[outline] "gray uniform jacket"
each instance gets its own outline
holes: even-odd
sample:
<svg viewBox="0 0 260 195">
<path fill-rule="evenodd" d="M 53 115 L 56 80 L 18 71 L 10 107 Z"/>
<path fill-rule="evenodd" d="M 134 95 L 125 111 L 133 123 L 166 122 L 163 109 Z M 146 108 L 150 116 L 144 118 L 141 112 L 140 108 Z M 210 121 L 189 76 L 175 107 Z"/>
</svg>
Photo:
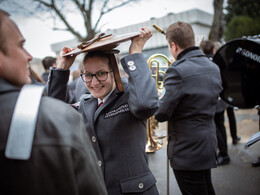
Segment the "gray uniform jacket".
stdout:
<svg viewBox="0 0 260 195">
<path fill-rule="evenodd" d="M 171 161 L 171 166 L 177 170 L 202 170 L 216 167 L 216 152 L 217 148 L 216 131 L 214 120 L 214 117 L 219 94 L 222 90 L 222 86 L 219 68 L 212 62 L 200 51 L 198 47 L 192 47 L 185 50 L 179 55 L 177 60 L 170 66 L 166 72 L 164 85 L 166 90 L 165 95 L 159 100 L 159 108 L 155 114 L 155 118 L 159 121 L 168 121 L 169 128 L 168 133 L 169 137 L 168 144 L 168 157 Z"/>
<path fill-rule="evenodd" d="M 88 94 L 86 98 L 82 98 L 79 107 L 79 112 L 83 114 L 86 127 L 98 158 L 98 162 L 103 172 L 108 192 L 111 195 L 116 195 L 128 193 L 137 193 L 151 195 L 158 194 L 156 186 L 156 181 L 148 166 L 147 156 L 145 152 L 146 138 L 146 126 L 147 118 L 153 115 L 158 107 L 158 97 L 154 79 L 151 76 L 151 72 L 142 54 L 133 54 L 125 57 L 121 61 L 122 65 L 125 71 L 129 76 L 128 83 L 124 83 L 124 92 L 119 94 L 116 88 L 102 106 L 98 108 L 97 99 Z M 68 78 L 69 73 L 65 71 L 53 70 L 50 77 L 49 90 L 49 95 L 55 94 L 59 99 L 67 93 L 63 91 Z"/>
<path fill-rule="evenodd" d="M 0 77 L 0 111 L 1 115 L 0 120 L 0 195 L 54 195 L 84 195 L 82 194 L 102 195 L 107 194 L 104 180 L 101 172 L 96 162 L 97 158 L 89 139 L 88 135 L 85 130 L 84 123 L 81 115 L 74 109 L 62 102 L 49 97 L 43 97 L 41 100 L 31 156 L 29 160 L 15 160 L 7 159 L 4 154 L 6 144 L 13 112 L 20 89 L 12 85 Z"/>
</svg>

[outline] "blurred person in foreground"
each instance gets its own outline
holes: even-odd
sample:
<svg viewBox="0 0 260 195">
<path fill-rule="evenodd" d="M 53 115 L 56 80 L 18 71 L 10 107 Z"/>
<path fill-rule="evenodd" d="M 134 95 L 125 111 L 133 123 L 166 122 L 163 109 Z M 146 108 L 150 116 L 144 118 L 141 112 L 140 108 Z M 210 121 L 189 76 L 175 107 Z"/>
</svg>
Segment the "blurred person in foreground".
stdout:
<svg viewBox="0 0 260 195">
<path fill-rule="evenodd" d="M 121 59 L 121 63 L 125 71 L 130 77 L 122 80 L 124 91 L 120 92 L 116 86 L 112 64 L 113 63 L 110 59 L 110 55 L 114 55 L 111 51 L 99 50 L 101 47 L 86 54 L 83 60 L 83 72 L 81 76 L 90 93 L 80 98 L 80 103 L 77 108 L 84 118 L 86 127 L 98 158 L 98 163 L 103 173 L 109 195 L 132 194 L 157 195 L 158 191 L 156 185 L 156 180 L 148 166 L 148 160 L 145 152 L 146 138 L 147 134 L 146 127 L 147 119 L 152 116 L 158 107 L 158 97 L 154 79 L 151 76 L 151 72 L 147 63 L 142 54 L 142 50 L 148 39 L 152 36 L 151 28 L 145 27 L 140 29 L 140 35 L 133 38 L 129 50 L 129 55 Z M 49 86 L 49 95 L 65 100 L 66 90 L 66 86 L 69 76 L 69 70 L 76 57 L 70 55 L 62 58 L 56 69 L 51 70 Z M 61 51 L 62 55 L 72 51 L 73 49 L 66 47 Z"/>
<path fill-rule="evenodd" d="M 221 77 L 217 65 L 208 59 L 198 47 L 195 47 L 194 33 L 190 24 L 183 22 L 176 22 L 169 26 L 166 32 L 166 38 L 168 42 L 169 50 L 172 55 L 176 60 L 166 71 L 164 83 L 165 93 L 159 102 L 159 109 L 155 112 L 155 117 L 159 122 L 168 121 L 168 145 L 167 151 L 169 160 L 182 194 L 198 194 L 202 195 L 215 194 L 211 179 L 211 168 L 217 167 L 217 149 L 216 128 L 214 122 L 214 118 L 218 96 L 222 89 Z"/>
<path fill-rule="evenodd" d="M 102 195 L 107 194 L 102 174 L 97 165 L 94 151 L 84 127 L 82 116 L 69 106 L 62 102 L 49 97 L 42 97 L 39 108 L 31 154 L 28 160 L 18 160 L 5 156 L 6 145 L 12 119 L 12 115 L 20 92 L 23 86 L 31 83 L 29 69 L 29 63 L 33 58 L 23 47 L 25 40 L 14 22 L 9 18 L 9 14 L 0 9 L 0 114 L 1 112 L 0 122 L 0 195 L 14 195 L 18 194 L 29 195 L 62 195 L 66 194 L 75 195 L 82 194 Z M 25 139 L 22 135 L 19 139 Z M 24 120 L 25 117 L 19 116 Z M 21 126 L 21 130 L 25 127 Z"/>
</svg>

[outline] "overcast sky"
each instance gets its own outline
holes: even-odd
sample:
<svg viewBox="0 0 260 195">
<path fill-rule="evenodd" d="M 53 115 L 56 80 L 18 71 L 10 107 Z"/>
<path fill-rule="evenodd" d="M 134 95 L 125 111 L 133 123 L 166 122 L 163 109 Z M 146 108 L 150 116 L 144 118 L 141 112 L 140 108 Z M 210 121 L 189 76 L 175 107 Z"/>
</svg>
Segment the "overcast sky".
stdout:
<svg viewBox="0 0 260 195">
<path fill-rule="evenodd" d="M 108 16 L 107 14 L 102 22 L 103 26 L 102 31 L 104 31 L 108 28 L 112 29 L 121 27 L 149 20 L 152 17 L 156 17 L 155 18 L 164 16 L 170 13 L 177 13 L 191 9 L 196 8 L 200 9 L 209 13 L 213 14 L 213 0 L 143 0 L 137 4 L 133 4 L 121 8 L 112 12 Z M 55 55 L 51 50 L 51 44 L 74 38 L 71 34 L 63 31 L 53 31 L 53 22 L 51 19 L 47 20 L 41 16 L 37 16 L 32 18 L 28 18 L 12 16 L 12 18 L 17 24 L 26 40 L 25 47 L 31 55 L 35 58 L 42 58 L 48 55 L 54 56 Z M 77 21 L 75 18 L 75 23 Z"/>
</svg>

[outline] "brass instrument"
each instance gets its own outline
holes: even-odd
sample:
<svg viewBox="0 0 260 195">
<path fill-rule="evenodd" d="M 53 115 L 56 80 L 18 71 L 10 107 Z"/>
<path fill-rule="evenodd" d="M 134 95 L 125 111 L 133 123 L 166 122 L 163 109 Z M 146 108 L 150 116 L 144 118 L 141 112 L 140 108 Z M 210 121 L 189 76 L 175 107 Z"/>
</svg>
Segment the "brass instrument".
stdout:
<svg viewBox="0 0 260 195">
<path fill-rule="evenodd" d="M 170 65 L 171 64 L 172 64 L 174 60 L 170 61 L 165 55 L 159 54 L 155 54 L 148 59 L 148 63 L 150 68 L 152 72 L 152 76 L 156 78 L 156 84 L 160 98 L 161 98 L 164 92 L 164 85 L 163 87 L 165 72 Z M 158 147 L 158 143 L 154 141 L 151 135 L 151 131 L 155 130 L 150 127 L 151 121 L 155 121 L 151 124 L 157 123 L 158 125 L 158 121 L 153 117 L 152 117 L 148 119 L 147 130 L 147 138 L 146 149 L 148 152 L 147 148 L 150 148 L 153 152 L 161 148 L 163 146 Z M 169 185 L 169 161 L 167 157 L 166 156 L 167 168 L 167 173 L 166 177 L 167 181 L 167 195 L 169 195 L 170 190 Z M 153 26 L 156 30 L 164 35 L 166 35 L 162 28 L 154 24 Z M 167 124 L 167 143 L 168 141 L 168 131 L 169 127 L 168 126 L 168 121 Z M 156 72 L 153 71 L 154 67 L 156 70 Z"/>
<path fill-rule="evenodd" d="M 159 32 L 165 35 L 166 35 L 166 34 L 163 29 L 158 26 L 155 24 L 153 24 L 153 27 Z"/>
<path fill-rule="evenodd" d="M 161 96 L 163 92 L 164 87 L 163 85 L 165 73 L 171 63 L 171 61 L 165 55 L 161 54 L 153 54 L 148 60 L 148 64 L 152 72 L 151 76 L 155 78 L 156 82 L 156 86 L 158 90 L 158 94 Z"/>
<path fill-rule="evenodd" d="M 155 78 L 157 90 L 160 98 L 163 94 L 164 86 L 163 86 L 165 74 L 165 72 L 170 65 L 171 63 L 169 59 L 165 55 L 161 54 L 153 54 L 147 61 L 148 64 L 151 70 L 151 76 Z M 147 134 L 146 149 L 146 153 L 150 153 L 154 152 L 158 150 L 163 146 L 157 142 L 153 137 L 154 131 L 158 125 L 158 121 L 153 116 L 148 119 L 147 124 Z"/>
</svg>

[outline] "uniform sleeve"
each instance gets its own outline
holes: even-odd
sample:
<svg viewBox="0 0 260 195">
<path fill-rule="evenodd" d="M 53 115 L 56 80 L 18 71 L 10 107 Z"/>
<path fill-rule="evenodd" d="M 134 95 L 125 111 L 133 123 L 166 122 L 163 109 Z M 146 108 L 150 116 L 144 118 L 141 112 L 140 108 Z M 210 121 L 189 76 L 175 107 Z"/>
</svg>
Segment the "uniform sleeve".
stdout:
<svg viewBox="0 0 260 195">
<path fill-rule="evenodd" d="M 178 72 L 175 68 L 171 66 L 166 72 L 164 81 L 165 93 L 163 97 L 159 100 L 159 109 L 156 111 L 155 116 L 156 120 L 160 122 L 166 121 L 170 119 L 173 113 L 173 112 L 181 98 L 182 94 L 183 81 L 182 81 L 181 77 Z"/>
<path fill-rule="evenodd" d="M 55 69 L 51 69 L 50 71 L 49 78 L 47 85 L 47 92 L 48 96 L 64 101 L 67 101 L 67 84 L 69 79 L 70 71 L 68 70 Z"/>
<path fill-rule="evenodd" d="M 105 195 L 108 193 L 107 192 L 103 176 L 101 170 L 98 166 L 98 161 L 96 155 L 92 146 L 90 142 L 90 139 L 85 128 L 85 126 L 82 117 L 78 117 L 79 120 L 75 120 L 75 129 L 80 130 L 76 132 L 76 137 L 75 141 L 78 143 L 75 143 L 77 149 L 75 153 L 74 152 L 72 156 L 74 163 L 74 167 L 75 175 L 78 187 L 79 195 L 89 194 L 98 195 Z"/>
<path fill-rule="evenodd" d="M 129 76 L 129 84 L 128 88 L 129 98 L 129 107 L 132 114 L 138 118 L 143 119 L 148 118 L 154 114 L 158 107 L 158 96 L 155 81 L 151 76 L 151 72 L 149 68 L 147 63 L 142 54 L 137 53 L 127 56 L 121 60 L 122 65 L 125 71 Z"/>
</svg>

